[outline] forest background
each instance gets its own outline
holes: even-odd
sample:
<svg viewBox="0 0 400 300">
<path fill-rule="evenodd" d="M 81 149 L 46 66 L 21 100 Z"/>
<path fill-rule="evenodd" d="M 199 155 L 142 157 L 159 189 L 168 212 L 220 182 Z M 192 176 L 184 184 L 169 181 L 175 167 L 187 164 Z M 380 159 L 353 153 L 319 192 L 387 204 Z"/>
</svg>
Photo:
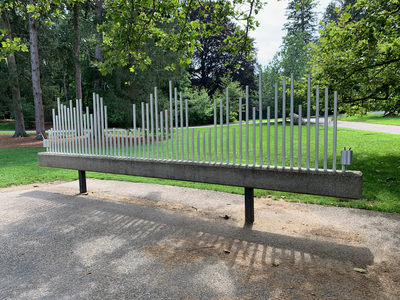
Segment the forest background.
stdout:
<svg viewBox="0 0 400 300">
<path fill-rule="evenodd" d="M 35 122 L 37 139 L 45 137 L 44 122 L 50 120 L 58 97 L 65 104 L 72 99 L 82 99 L 84 106 L 92 106 L 92 93 L 100 94 L 107 106 L 110 126 L 127 128 L 132 126 L 132 105 L 149 101 L 149 95 L 157 86 L 159 111 L 168 108 L 169 94 L 169 80 L 188 99 L 191 125 L 209 124 L 212 120 L 214 99 L 225 98 L 225 91 L 228 87 L 232 112 L 231 121 L 237 118 L 239 96 L 245 98 L 245 86 L 250 86 L 250 103 L 258 108 L 258 74 L 261 70 L 263 84 L 262 99 L 264 107 L 271 104 L 275 97 L 274 84 L 293 74 L 297 91 L 294 96 L 296 106 L 306 101 L 306 74 L 312 74 L 313 85 L 319 84 L 338 91 L 340 111 L 350 114 L 363 114 L 375 110 L 384 110 L 386 115 L 398 115 L 400 104 L 399 74 L 400 50 L 399 14 L 400 6 L 399 1 L 351 0 L 332 0 L 320 20 L 316 12 L 317 1 L 311 0 L 289 0 L 286 12 L 287 22 L 284 26 L 286 33 L 280 49 L 266 66 L 259 65 L 256 60 L 257 50 L 248 33 L 258 25 L 253 16 L 266 4 L 258 0 L 224 1 L 136 1 L 126 2 L 106 0 L 9 1 L 3 0 L 0 5 L 2 20 L 0 62 L 0 118 L 15 119 L 15 136 L 26 136 L 25 127 Z"/>
</svg>

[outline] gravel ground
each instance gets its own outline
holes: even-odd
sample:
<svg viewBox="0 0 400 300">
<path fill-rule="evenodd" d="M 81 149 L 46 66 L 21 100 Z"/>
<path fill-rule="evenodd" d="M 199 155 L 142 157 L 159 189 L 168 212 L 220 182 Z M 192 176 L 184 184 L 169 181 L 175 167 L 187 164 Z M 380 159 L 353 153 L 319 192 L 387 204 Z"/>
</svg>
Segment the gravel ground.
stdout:
<svg viewBox="0 0 400 300">
<path fill-rule="evenodd" d="M 256 220 L 252 226 L 244 225 L 243 196 L 177 187 L 88 179 L 89 193 L 80 196 L 77 182 L 2 189 L 0 195 L 0 299 L 238 299 L 400 299 L 400 215 L 352 209 L 291 203 L 264 198 L 255 198 Z M 364 269 L 367 273 L 357 272 L 354 268 Z M 220 217 L 229 215 L 229 220 Z"/>
</svg>

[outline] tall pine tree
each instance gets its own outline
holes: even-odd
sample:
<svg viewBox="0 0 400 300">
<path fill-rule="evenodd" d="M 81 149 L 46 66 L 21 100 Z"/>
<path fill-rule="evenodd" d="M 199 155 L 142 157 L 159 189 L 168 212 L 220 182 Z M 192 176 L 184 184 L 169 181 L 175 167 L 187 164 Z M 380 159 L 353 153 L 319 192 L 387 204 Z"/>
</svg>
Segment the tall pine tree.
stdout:
<svg viewBox="0 0 400 300">
<path fill-rule="evenodd" d="M 287 36 L 293 35 L 297 32 L 301 32 L 302 35 L 303 33 L 304 41 L 306 44 L 312 41 L 317 24 L 317 15 L 315 11 L 314 11 L 317 5 L 317 2 L 313 0 L 293 0 L 289 2 L 289 3 L 285 14 L 288 22 L 284 24 L 284 29 L 287 30 Z"/>
</svg>

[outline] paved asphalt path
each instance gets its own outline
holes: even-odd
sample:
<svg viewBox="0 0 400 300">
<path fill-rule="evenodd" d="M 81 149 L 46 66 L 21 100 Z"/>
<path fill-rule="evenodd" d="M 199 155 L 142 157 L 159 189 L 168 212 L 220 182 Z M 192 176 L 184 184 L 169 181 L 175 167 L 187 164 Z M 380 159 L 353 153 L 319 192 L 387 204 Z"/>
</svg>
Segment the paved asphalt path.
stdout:
<svg viewBox="0 0 400 300">
<path fill-rule="evenodd" d="M 78 182 L 46 185 L 8 192 L 4 189 L 0 195 L 0 299 L 328 299 L 400 299 L 399 289 L 400 275 L 398 266 L 400 261 L 400 215 L 361 210 L 292 203 L 256 198 L 256 223 L 251 226 L 244 226 L 243 196 L 177 187 L 88 179 L 88 194 L 78 194 Z M 354 267 L 368 270 L 367 275 L 354 271 Z"/>
</svg>

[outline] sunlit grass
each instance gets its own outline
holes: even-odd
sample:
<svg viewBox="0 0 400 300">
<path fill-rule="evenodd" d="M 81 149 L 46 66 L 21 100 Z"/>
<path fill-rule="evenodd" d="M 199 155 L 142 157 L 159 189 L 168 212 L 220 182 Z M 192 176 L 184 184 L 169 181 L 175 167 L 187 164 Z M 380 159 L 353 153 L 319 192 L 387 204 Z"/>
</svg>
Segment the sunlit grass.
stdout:
<svg viewBox="0 0 400 300">
<path fill-rule="evenodd" d="M 360 116 L 342 117 L 338 119 L 342 121 L 357 122 L 361 122 L 377 124 L 390 125 L 395 125 L 400 126 L 400 116 L 393 116 L 383 117 L 383 114 L 371 114 L 364 116 Z"/>
</svg>

